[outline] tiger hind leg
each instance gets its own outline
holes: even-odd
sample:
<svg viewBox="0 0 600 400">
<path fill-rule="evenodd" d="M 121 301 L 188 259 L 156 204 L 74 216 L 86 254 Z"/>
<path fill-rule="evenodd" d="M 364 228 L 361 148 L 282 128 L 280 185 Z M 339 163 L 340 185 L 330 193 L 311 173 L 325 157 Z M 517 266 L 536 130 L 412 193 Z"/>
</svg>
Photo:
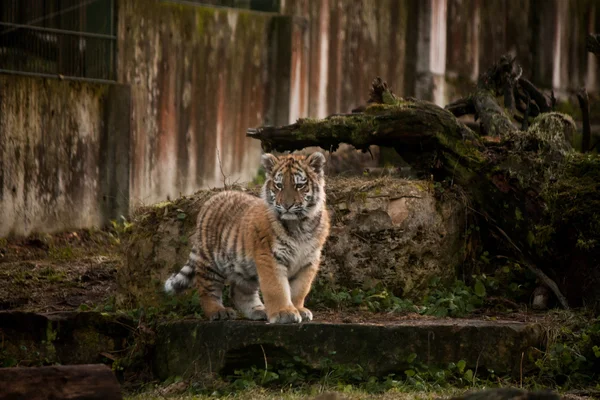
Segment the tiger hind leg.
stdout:
<svg viewBox="0 0 600 400">
<path fill-rule="evenodd" d="M 225 278 L 212 267 L 205 267 L 202 272 L 198 274 L 197 278 L 199 299 L 200 305 L 206 317 L 211 321 L 220 320 L 229 320 L 238 318 L 235 310 L 229 307 L 225 307 L 222 302 L 222 295 L 225 282 Z"/>
<path fill-rule="evenodd" d="M 245 281 L 238 280 L 231 283 L 231 289 L 232 299 L 235 306 L 247 319 L 254 320 L 267 320 L 267 316 L 264 304 L 261 302 L 259 295 L 259 288 L 258 283 L 254 283 Z"/>
</svg>

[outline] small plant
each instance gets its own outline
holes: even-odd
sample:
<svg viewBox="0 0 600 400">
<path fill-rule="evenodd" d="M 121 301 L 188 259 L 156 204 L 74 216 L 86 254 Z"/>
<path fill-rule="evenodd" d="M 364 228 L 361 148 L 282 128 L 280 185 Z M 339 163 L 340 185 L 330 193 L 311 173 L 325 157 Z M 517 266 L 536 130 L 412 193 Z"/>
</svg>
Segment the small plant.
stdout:
<svg viewBox="0 0 600 400">
<path fill-rule="evenodd" d="M 44 279 L 50 282 L 54 283 L 61 282 L 67 279 L 66 273 L 62 271 L 58 271 L 51 266 L 47 266 L 40 270 L 38 274 L 40 279 Z"/>
<path fill-rule="evenodd" d="M 381 285 L 377 285 L 367 290 L 356 288 L 351 290 L 347 290 L 322 282 L 317 282 L 310 295 L 309 299 L 309 305 L 318 308 L 332 308 L 339 309 L 348 308 L 350 309 L 355 308 L 373 312 L 416 312 L 417 310 L 411 301 L 399 298 Z"/>
<path fill-rule="evenodd" d="M 547 334 L 551 340 L 542 356 L 535 361 L 535 365 L 539 368 L 538 382 L 558 385 L 566 388 L 584 386 L 597 380 L 600 375 L 600 318 L 590 319 L 584 317 L 576 318 L 570 317 L 566 323 L 562 321 L 557 323 L 558 327 Z"/>
<path fill-rule="evenodd" d="M 462 317 L 467 315 L 483 305 L 483 300 L 486 296 L 486 290 L 484 285 L 480 279 L 476 279 L 473 289 L 460 280 L 455 281 L 453 286 L 448 288 L 440 286 L 440 279 L 434 279 L 430 285 L 432 291 L 424 298 L 422 307 L 420 307 L 421 314 L 442 317 L 450 316 L 455 317 Z"/>
<path fill-rule="evenodd" d="M 48 254 L 50 258 L 56 261 L 68 261 L 72 260 L 76 257 L 72 248 L 67 246 L 63 247 L 58 247 L 52 246 L 49 250 Z"/>
<path fill-rule="evenodd" d="M 121 216 L 120 220 L 111 220 L 112 231 L 108 233 L 115 245 L 120 245 L 123 237 L 130 233 L 134 225 L 132 222 L 128 222 L 124 216 Z M 185 219 L 185 213 L 183 218 Z"/>
</svg>

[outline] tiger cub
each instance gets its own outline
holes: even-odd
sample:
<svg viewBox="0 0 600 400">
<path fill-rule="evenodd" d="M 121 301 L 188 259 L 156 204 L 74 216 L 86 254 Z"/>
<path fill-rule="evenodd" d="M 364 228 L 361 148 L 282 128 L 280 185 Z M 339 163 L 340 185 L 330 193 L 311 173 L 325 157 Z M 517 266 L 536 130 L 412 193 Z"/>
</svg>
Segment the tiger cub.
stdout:
<svg viewBox="0 0 600 400">
<path fill-rule="evenodd" d="M 313 316 L 310 310 L 303 306 L 319 267 L 322 248 L 329 234 L 329 216 L 326 207 L 324 172 L 325 157 L 318 151 L 308 156 L 286 155 L 278 157 L 268 153 L 262 156 L 262 164 L 266 172 L 266 178 L 260 198 L 238 191 L 225 191 L 210 198 L 200 210 L 197 221 L 197 235 L 187 262 L 179 272 L 167 279 L 164 289 L 168 293 L 179 292 L 191 286 L 192 280 L 196 278 L 202 309 L 210 320 L 235 319 L 236 311 L 222 304 L 222 292 L 225 284 L 229 284 L 234 305 L 246 318 L 254 320 L 267 320 L 271 323 L 296 323 L 312 320 Z M 259 296 L 259 287 L 264 301 L 264 305 Z"/>
</svg>

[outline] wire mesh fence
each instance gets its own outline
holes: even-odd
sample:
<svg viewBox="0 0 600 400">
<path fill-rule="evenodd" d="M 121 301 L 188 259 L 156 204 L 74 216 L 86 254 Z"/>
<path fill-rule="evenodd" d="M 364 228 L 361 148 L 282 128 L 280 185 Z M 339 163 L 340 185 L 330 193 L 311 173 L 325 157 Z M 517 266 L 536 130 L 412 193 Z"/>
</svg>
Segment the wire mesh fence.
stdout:
<svg viewBox="0 0 600 400">
<path fill-rule="evenodd" d="M 115 80 L 115 55 L 116 43 L 114 5 L 114 0 L 0 0 L 0 71 L 21 73 L 35 75 L 57 75 L 98 80 Z"/>
</svg>

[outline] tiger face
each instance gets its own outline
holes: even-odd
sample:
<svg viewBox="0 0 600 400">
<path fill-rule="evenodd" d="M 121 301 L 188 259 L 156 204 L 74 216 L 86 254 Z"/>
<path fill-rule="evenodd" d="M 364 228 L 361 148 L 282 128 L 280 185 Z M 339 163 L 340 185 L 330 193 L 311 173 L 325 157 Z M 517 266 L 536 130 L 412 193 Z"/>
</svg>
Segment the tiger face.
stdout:
<svg viewBox="0 0 600 400">
<path fill-rule="evenodd" d="M 294 220 L 303 219 L 311 216 L 319 211 L 325 199 L 323 168 L 325 164 L 325 156 L 318 151 L 308 156 L 288 155 L 277 157 L 271 154 L 264 154 L 261 159 L 266 172 L 266 179 L 263 189 L 263 198 L 281 220 Z"/>
</svg>

